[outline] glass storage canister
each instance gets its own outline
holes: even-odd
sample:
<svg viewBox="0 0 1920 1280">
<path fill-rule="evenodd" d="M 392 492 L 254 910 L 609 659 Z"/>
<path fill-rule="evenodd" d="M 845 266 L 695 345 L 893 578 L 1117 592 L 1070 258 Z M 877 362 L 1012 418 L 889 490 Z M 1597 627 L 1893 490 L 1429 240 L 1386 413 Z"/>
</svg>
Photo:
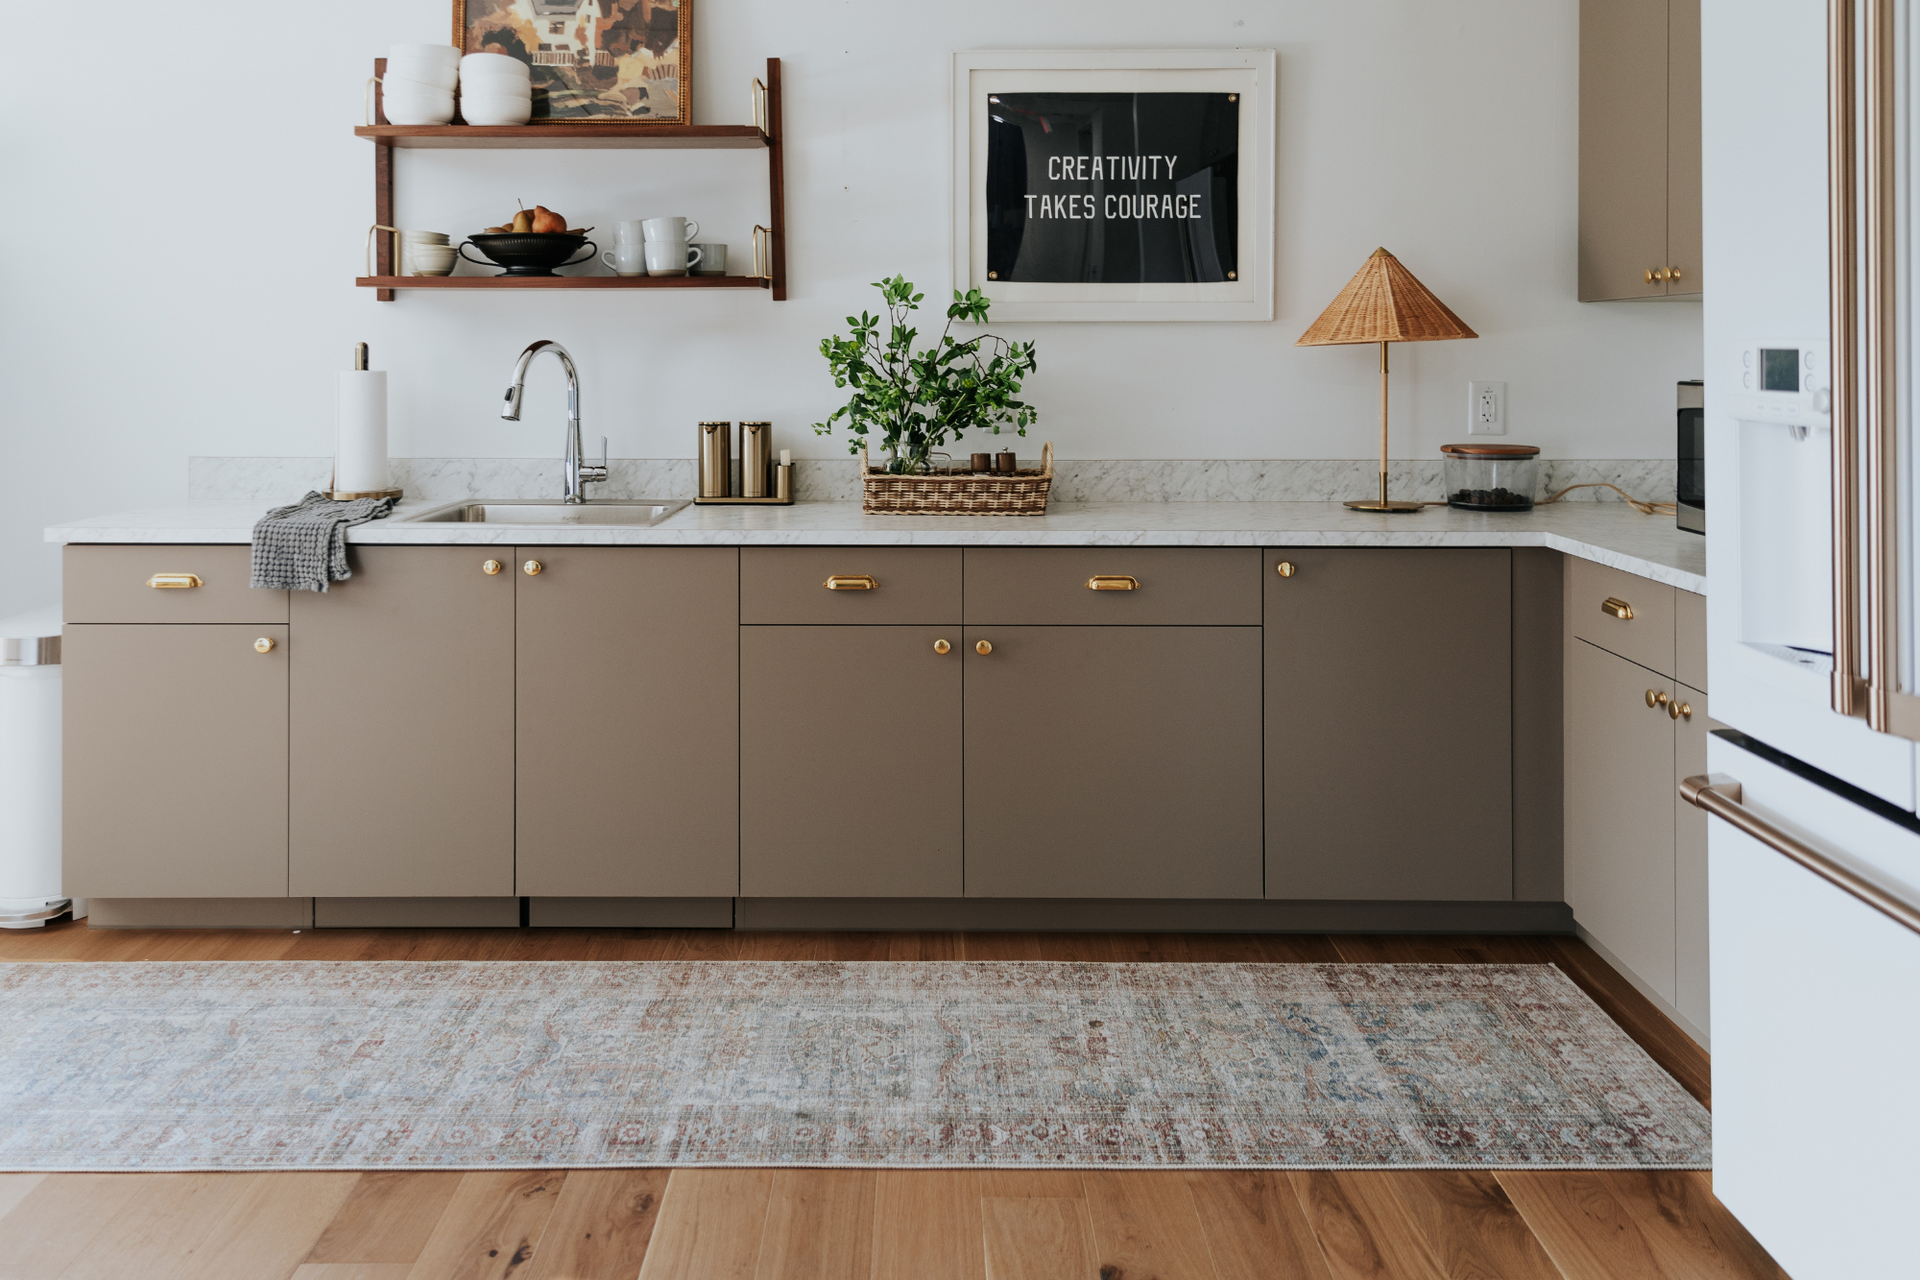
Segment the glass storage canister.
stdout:
<svg viewBox="0 0 1920 1280">
<path fill-rule="evenodd" d="M 1442 445 L 1445 481 L 1449 507 L 1477 511 L 1531 511 L 1535 504 L 1539 450 L 1536 446 L 1470 443 Z"/>
</svg>

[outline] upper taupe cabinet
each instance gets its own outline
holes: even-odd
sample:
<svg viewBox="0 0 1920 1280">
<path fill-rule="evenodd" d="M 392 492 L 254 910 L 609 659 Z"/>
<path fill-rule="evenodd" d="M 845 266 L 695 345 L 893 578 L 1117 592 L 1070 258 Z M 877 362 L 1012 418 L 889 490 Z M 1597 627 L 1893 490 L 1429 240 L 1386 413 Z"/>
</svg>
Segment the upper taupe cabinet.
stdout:
<svg viewBox="0 0 1920 1280">
<path fill-rule="evenodd" d="M 1702 290 L 1701 119 L 1700 0 L 1581 0 L 1580 16 L 1578 296 L 1581 302 L 1700 294 Z"/>
</svg>

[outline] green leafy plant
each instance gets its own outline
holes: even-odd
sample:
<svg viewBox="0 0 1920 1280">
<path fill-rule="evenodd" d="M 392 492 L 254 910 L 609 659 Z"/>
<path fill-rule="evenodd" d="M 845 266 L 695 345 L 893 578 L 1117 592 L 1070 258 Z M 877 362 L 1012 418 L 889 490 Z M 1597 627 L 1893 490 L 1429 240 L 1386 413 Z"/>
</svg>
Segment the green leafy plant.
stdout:
<svg viewBox="0 0 1920 1280">
<path fill-rule="evenodd" d="M 979 290 L 955 291 L 938 343 L 915 354 L 914 344 L 919 332 L 908 323 L 924 296 L 901 276 L 877 282 L 888 312 L 884 319 L 865 313 L 847 319 L 851 336 L 824 338 L 819 349 L 830 365 L 836 387 L 854 389 L 850 400 L 813 429 L 825 436 L 843 419 L 851 436 L 848 452 L 858 454 L 872 433 L 889 457 L 887 469 L 895 473 L 926 472 L 931 454 L 974 428 L 998 434 L 1009 427 L 1022 436 L 1038 416 L 1032 407 L 1017 398 L 1023 378 L 1036 370 L 1034 343 L 1010 342 L 987 333 L 963 342 L 950 334 L 955 322 L 985 323 L 991 303 Z"/>
</svg>

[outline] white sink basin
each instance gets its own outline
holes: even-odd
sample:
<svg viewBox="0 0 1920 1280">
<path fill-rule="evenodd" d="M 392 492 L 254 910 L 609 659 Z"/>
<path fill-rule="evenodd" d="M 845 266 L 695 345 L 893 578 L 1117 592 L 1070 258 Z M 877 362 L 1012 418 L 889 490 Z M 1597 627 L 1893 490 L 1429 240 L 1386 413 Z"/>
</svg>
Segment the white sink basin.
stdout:
<svg viewBox="0 0 1920 1280">
<path fill-rule="evenodd" d="M 690 504 L 688 500 L 593 500 L 573 505 L 556 500 L 484 500 L 456 503 L 407 517 L 404 522 L 444 522 L 555 526 L 648 526 L 658 524 Z"/>
</svg>

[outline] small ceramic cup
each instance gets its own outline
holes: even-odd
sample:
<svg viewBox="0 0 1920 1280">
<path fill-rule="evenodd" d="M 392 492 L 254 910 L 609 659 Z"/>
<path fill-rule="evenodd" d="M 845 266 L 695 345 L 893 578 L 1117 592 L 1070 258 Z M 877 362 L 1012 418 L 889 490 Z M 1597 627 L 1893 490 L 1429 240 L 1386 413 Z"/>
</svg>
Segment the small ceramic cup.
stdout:
<svg viewBox="0 0 1920 1280">
<path fill-rule="evenodd" d="M 635 277 L 647 274 L 647 248 L 637 241 L 620 240 L 614 248 L 601 254 L 602 260 L 618 275 L 624 277 Z"/>
<path fill-rule="evenodd" d="M 647 273 L 651 276 L 686 276 L 690 268 L 702 261 L 697 247 L 687 245 L 684 241 L 671 242 L 655 240 L 644 245 L 644 251 Z"/>
<path fill-rule="evenodd" d="M 643 220 L 644 238 L 647 242 L 666 241 L 688 242 L 698 234 L 699 228 L 697 221 L 681 217 L 666 217 Z"/>
<path fill-rule="evenodd" d="M 644 243 L 643 224 L 640 220 L 628 220 L 619 222 L 616 229 L 616 243 L 640 245 Z"/>
<path fill-rule="evenodd" d="M 727 271 L 727 248 L 726 244 L 701 243 L 690 246 L 700 252 L 699 266 L 695 274 L 702 275 L 725 275 Z"/>
</svg>

